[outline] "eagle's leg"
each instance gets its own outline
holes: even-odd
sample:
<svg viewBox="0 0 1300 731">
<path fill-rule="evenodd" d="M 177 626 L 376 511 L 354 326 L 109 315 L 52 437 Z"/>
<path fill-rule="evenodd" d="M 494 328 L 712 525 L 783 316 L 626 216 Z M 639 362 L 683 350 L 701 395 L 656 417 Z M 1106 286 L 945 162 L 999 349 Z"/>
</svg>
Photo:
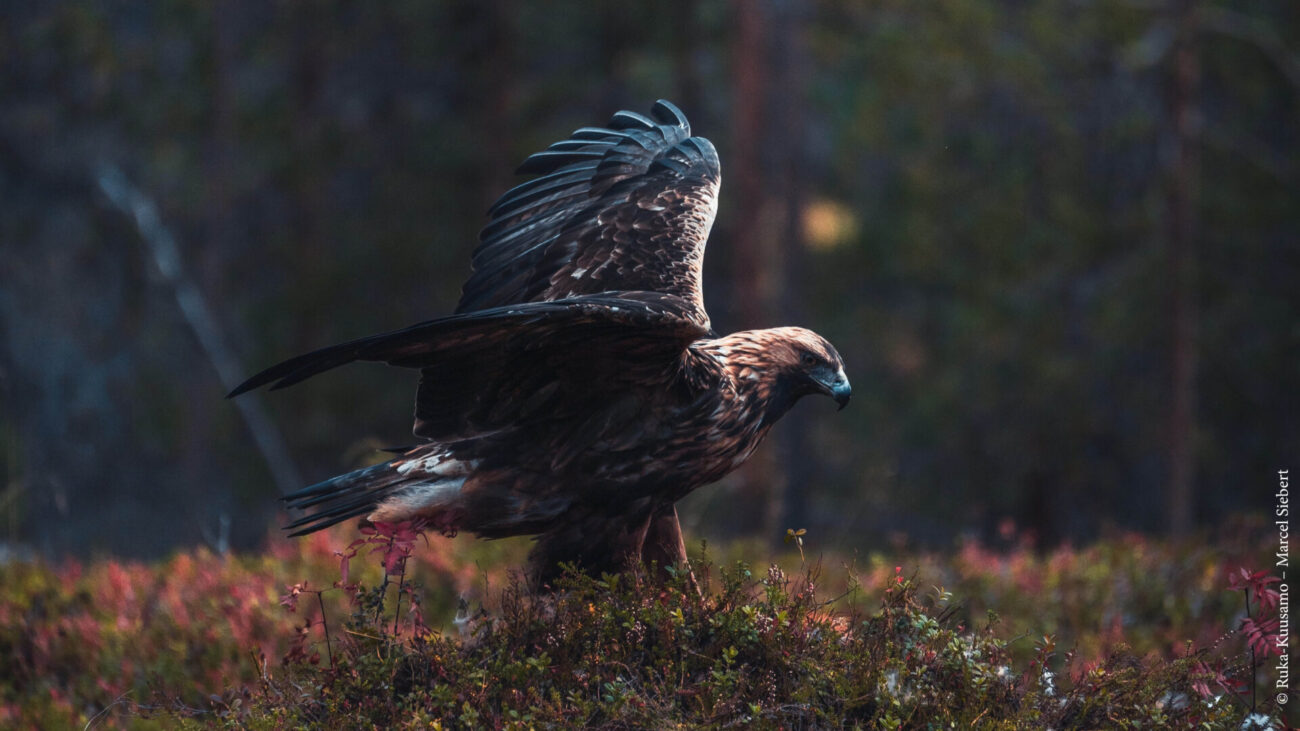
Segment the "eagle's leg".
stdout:
<svg viewBox="0 0 1300 731">
<path fill-rule="evenodd" d="M 530 556 L 530 575 L 536 587 L 552 586 L 562 573 L 559 568 L 560 563 L 572 563 L 584 572 L 595 575 L 620 572 L 640 564 L 656 564 L 660 580 L 668 579 L 668 566 L 687 571 L 687 583 L 699 592 L 699 586 L 690 570 L 677 512 L 673 504 L 655 505 L 646 501 L 615 514 L 599 511 L 585 511 L 570 515 L 566 520 L 539 536 Z"/>
<path fill-rule="evenodd" d="M 641 559 L 646 565 L 657 564 L 661 580 L 668 578 L 668 566 L 687 571 L 687 582 L 699 593 L 700 589 L 688 562 L 685 545 L 675 505 L 669 504 L 659 508 L 651 515 L 641 551 Z"/>
<path fill-rule="evenodd" d="M 581 512 L 568 516 L 565 520 L 536 538 L 536 544 L 530 554 L 530 574 L 536 587 L 552 586 L 562 574 L 558 566 L 563 563 L 574 564 L 579 570 L 592 575 L 621 572 L 642 561 L 642 550 L 656 513 L 647 501 L 615 514 L 602 511 Z"/>
</svg>

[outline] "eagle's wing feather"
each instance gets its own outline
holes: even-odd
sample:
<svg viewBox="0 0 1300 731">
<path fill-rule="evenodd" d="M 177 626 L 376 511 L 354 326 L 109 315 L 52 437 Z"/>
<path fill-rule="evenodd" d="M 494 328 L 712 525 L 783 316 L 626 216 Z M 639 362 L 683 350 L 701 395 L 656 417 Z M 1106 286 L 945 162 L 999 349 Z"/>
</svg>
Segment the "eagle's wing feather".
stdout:
<svg viewBox="0 0 1300 731">
<path fill-rule="evenodd" d="M 432 439 L 452 440 L 508 427 L 526 426 L 538 418 L 553 420 L 607 402 L 630 384 L 662 388 L 670 385 L 687 344 L 709 332 L 688 303 L 675 296 L 652 292 L 624 292 L 504 306 L 432 320 L 397 331 L 351 341 L 293 358 L 255 375 L 230 393 L 232 397 L 264 385 L 279 389 L 353 361 L 376 361 L 423 370 L 416 405 L 416 435 Z"/>
<path fill-rule="evenodd" d="M 704 246 L 715 215 L 721 168 L 715 148 L 706 139 L 690 136 L 689 122 L 676 106 L 659 100 L 648 117 L 630 112 L 615 113 L 607 128 L 580 128 L 568 139 L 528 158 L 519 171 L 541 175 L 505 193 L 490 210 L 491 220 L 483 230 L 473 258 L 473 273 L 464 286 L 457 312 L 467 312 L 526 301 L 543 301 L 613 291 L 652 291 L 675 295 L 689 303 L 697 318 L 707 323 L 702 300 L 701 268 Z"/>
</svg>

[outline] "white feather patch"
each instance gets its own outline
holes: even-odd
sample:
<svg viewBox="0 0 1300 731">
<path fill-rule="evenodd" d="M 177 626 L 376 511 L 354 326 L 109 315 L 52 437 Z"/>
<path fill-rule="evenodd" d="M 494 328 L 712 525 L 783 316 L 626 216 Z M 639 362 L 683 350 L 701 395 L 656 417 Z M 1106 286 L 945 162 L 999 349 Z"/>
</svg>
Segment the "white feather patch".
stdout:
<svg viewBox="0 0 1300 731">
<path fill-rule="evenodd" d="M 418 483 L 404 486 L 397 492 L 380 502 L 367 518 L 373 522 L 395 522 L 409 519 L 419 513 L 442 507 L 450 507 L 458 497 L 466 478 L 461 478 L 428 483 Z"/>
<path fill-rule="evenodd" d="M 434 452 L 427 455 L 415 458 L 400 464 L 396 465 L 397 472 L 404 477 L 410 477 L 417 478 L 422 476 L 451 477 L 457 477 L 467 475 L 476 464 L 455 459 L 449 452 Z"/>
</svg>

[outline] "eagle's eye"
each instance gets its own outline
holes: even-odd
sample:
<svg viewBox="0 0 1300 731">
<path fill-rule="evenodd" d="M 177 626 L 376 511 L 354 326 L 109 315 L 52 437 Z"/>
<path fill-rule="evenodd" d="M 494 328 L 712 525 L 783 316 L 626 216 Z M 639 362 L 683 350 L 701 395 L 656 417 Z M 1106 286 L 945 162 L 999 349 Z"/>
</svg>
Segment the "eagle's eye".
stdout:
<svg viewBox="0 0 1300 731">
<path fill-rule="evenodd" d="M 803 366 L 811 367 L 817 364 L 817 359 L 812 353 L 806 352 L 801 356 L 801 362 Z"/>
</svg>

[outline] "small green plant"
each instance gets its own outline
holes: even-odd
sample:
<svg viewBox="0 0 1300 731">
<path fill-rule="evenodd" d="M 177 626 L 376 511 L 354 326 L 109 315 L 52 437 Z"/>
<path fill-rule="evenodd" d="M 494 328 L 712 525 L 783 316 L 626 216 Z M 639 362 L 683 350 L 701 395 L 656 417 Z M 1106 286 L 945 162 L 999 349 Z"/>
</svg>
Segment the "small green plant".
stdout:
<svg viewBox="0 0 1300 731">
<path fill-rule="evenodd" d="M 801 561 L 805 560 L 803 548 L 804 537 L 807 533 L 806 529 L 801 528 L 797 530 L 788 528 L 787 529 L 784 541 L 788 544 L 793 541 L 798 549 Z"/>
</svg>

